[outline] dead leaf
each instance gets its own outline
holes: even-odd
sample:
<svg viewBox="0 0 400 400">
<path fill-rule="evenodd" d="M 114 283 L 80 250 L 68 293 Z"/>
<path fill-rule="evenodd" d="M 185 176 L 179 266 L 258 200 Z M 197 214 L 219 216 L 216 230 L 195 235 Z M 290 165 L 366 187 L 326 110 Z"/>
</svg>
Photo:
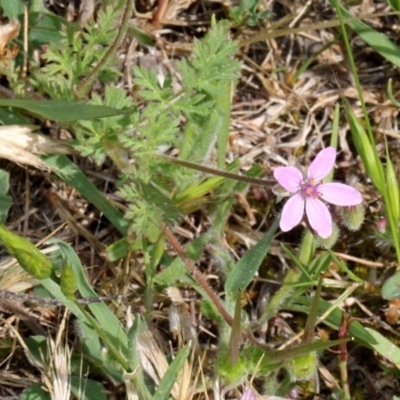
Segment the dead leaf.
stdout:
<svg viewBox="0 0 400 400">
<path fill-rule="evenodd" d="M 3 53 L 3 51 L 6 45 L 13 39 L 18 36 L 21 25 L 19 21 L 17 20 L 13 20 L 4 25 L 0 25 L 0 53 Z"/>
<path fill-rule="evenodd" d="M 5 158 L 9 160 L 20 164 L 32 166 L 41 169 L 49 170 L 49 166 L 34 154 L 40 154 L 44 155 L 51 154 L 73 154 L 77 152 L 67 143 L 61 140 L 51 138 L 47 136 L 31 132 L 36 127 L 32 126 L 12 125 L 8 126 L 0 126 L 0 158 Z"/>
<path fill-rule="evenodd" d="M 32 166 L 36 168 L 48 170 L 49 166 L 43 162 L 40 158 L 29 152 L 9 143 L 0 141 L 0 158 L 4 158 L 16 163 L 24 165 L 28 165 Z"/>
<path fill-rule="evenodd" d="M 78 153 L 73 149 L 73 147 L 63 140 L 56 139 L 37 133 L 31 132 L 37 128 L 34 126 L 10 125 L 8 126 L 0 126 L 0 142 L 5 142 L 32 153 L 45 155 L 52 154 L 74 154 Z"/>
</svg>

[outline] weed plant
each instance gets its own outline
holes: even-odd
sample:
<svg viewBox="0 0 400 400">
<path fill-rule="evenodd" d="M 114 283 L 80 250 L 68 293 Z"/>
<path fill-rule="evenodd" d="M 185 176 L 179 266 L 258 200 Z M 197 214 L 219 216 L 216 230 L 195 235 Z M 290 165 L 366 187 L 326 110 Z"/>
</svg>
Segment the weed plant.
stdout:
<svg viewBox="0 0 400 400">
<path fill-rule="evenodd" d="M 71 133 L 70 156 L 36 151 L 47 169 L 96 207 L 121 236 L 99 252 L 109 270 L 102 275 L 120 282 L 102 282 L 102 288 L 113 289 L 112 305 L 101 301 L 76 247 L 55 237 L 46 242 L 47 251 L 40 251 L 30 240 L 0 224 L 0 239 L 18 265 L 11 268 L 24 269 L 36 291 L 29 301 L 66 310 L 55 335 L 39 327 L 36 335 L 20 334 L 8 322 L 3 325 L 14 332 L 32 368 L 40 372 L 40 382 L 27 386 L 20 397 L 24 399 L 104 399 L 107 391 L 120 391 L 128 399 L 181 399 L 228 398 L 255 399 L 258 394 L 282 399 L 296 392 L 302 399 L 317 391 L 314 386 L 330 347 L 339 353 L 331 398 L 351 400 L 354 389 L 349 381 L 348 355 L 351 341 L 372 350 L 398 374 L 400 350 L 386 332 L 356 320 L 341 309 L 344 302 L 351 297 L 374 296 L 393 305 L 399 294 L 400 271 L 378 284 L 361 275 L 332 250 L 342 239 L 339 229 L 364 232 L 365 201 L 362 205 L 362 190 L 337 183 L 332 169 L 338 149 L 340 104 L 351 129 L 351 142 L 365 169 L 365 177 L 379 194 L 387 225 L 373 234 L 400 258 L 399 228 L 400 200 L 398 181 L 387 141 L 383 158 L 379 156 L 347 32 L 346 24 L 387 60 L 398 66 L 400 49 L 385 36 L 386 50 L 377 44 L 382 35 L 351 15 L 349 9 L 332 0 L 341 41 L 344 45 L 364 115 L 360 118 L 345 97 L 336 106 L 329 140 L 323 141 L 311 165 L 294 166 L 288 161 L 261 180 L 262 167 L 256 165 L 241 175 L 239 161 L 225 162 L 230 139 L 231 103 L 240 77 L 239 42 L 231 39 L 231 29 L 254 29 L 272 15 L 256 1 L 246 1 L 230 10 L 230 22 L 212 17 L 209 32 L 194 41 L 191 55 L 175 61 L 166 73 L 141 66 L 132 68 L 133 82 L 129 92 L 118 61 L 124 36 L 135 34 L 137 41 L 145 40 L 129 22 L 134 9 L 133 0 L 122 1 L 110 6 L 106 1 L 84 28 L 51 15 L 37 2 L 25 3 L 20 0 L 12 6 L 1 1 L 2 11 L 9 19 L 31 18 L 30 50 L 2 64 L 1 70 L 15 98 L 0 100 L 2 124 L 48 124 Z M 249 211 L 251 207 L 245 198 L 251 184 L 258 184 L 267 191 L 265 233 L 241 256 L 234 255 L 235 246 L 227 243 L 227 225 L 239 198 Z M 276 271 L 277 260 L 283 263 L 281 283 L 255 318 L 250 317 L 251 294 L 259 287 L 264 270 Z M 112 195 L 107 197 L 77 165 L 84 158 L 100 169 L 113 167 L 116 177 Z M 281 322 L 285 311 L 304 316 L 298 331 L 267 340 L 264 327 Z M 183 245 L 176 235 L 179 225 L 201 218 L 198 235 Z M 1 170 L 0 216 L 4 224 L 10 205 L 8 174 Z M 0 271 L 1 294 L 6 301 L 23 302 L 11 289 L 10 275 Z M 306 229 L 301 239 L 289 246 L 278 230 L 289 232 L 299 224 Z M 193 320 L 204 323 L 214 339 L 206 342 Z M 51 41 L 37 34 L 44 25 L 53 27 Z M 35 60 L 33 48 L 38 42 L 47 47 Z M 29 73 L 19 80 L 19 72 L 29 57 Z M 168 321 L 170 333 L 161 336 L 163 318 Z M 244 41 L 261 40 L 264 32 Z M 190 308 L 186 296 L 197 299 Z M 320 337 L 326 329 L 332 338 Z M 213 284 L 211 270 L 219 283 Z M 344 279 L 331 279 L 336 273 Z M 284 28 L 280 35 L 292 32 Z"/>
</svg>

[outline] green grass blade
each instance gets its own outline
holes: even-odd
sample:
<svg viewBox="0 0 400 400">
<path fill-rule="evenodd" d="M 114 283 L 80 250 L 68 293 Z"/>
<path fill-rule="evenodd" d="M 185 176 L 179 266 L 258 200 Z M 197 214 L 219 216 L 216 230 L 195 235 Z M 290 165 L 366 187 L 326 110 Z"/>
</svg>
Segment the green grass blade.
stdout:
<svg viewBox="0 0 400 400">
<path fill-rule="evenodd" d="M 42 158 L 62 180 L 74 188 L 84 197 L 101 211 L 116 228 L 123 234 L 127 234 L 128 223 L 123 216 L 90 181 L 82 172 L 68 157 L 60 155 L 48 156 Z"/>
<path fill-rule="evenodd" d="M 108 335 L 110 339 L 117 348 L 127 349 L 127 338 L 123 328 L 118 319 L 111 311 L 106 304 L 100 302 L 93 303 L 88 306 L 91 311 L 104 332 Z M 70 246 L 58 239 L 53 239 L 50 243 L 56 243 L 64 259 L 74 270 L 77 280 L 78 290 L 84 298 L 92 298 L 98 296 L 88 281 L 79 258 L 71 246 Z"/>
<path fill-rule="evenodd" d="M 377 52 L 389 61 L 398 67 L 400 67 L 400 48 L 384 35 L 376 31 L 372 28 L 363 22 L 359 20 L 355 20 L 347 23 L 361 38 Z M 351 18 L 353 17 L 351 13 L 347 11 L 347 9 L 341 5 L 339 5 L 340 11 L 344 18 Z M 330 0 L 330 3 L 334 6 L 336 6 L 336 1 Z"/>
<path fill-rule="evenodd" d="M 350 325 L 349 331 L 349 335 L 366 345 L 371 346 L 377 343 L 373 336 L 357 321 L 353 321 Z M 297 297 L 294 302 L 286 307 L 290 310 L 299 311 L 308 314 L 309 312 L 309 305 L 310 307 L 314 299 L 303 297 Z M 331 312 L 323 322 L 327 325 L 337 330 L 339 329 L 341 323 L 342 317 L 342 311 L 337 308 Z M 331 308 L 332 304 L 320 298 L 318 305 L 318 312 L 320 316 L 325 313 Z"/>
<path fill-rule="evenodd" d="M 41 101 L 35 100 L 13 99 L 0 99 L 0 106 L 20 108 L 35 114 L 54 121 L 67 122 L 100 118 L 126 114 L 127 110 L 120 110 L 105 106 L 87 104 L 79 102 L 71 102 L 60 100 L 45 100 Z"/>
<path fill-rule="evenodd" d="M 157 390 L 152 400 L 168 400 L 170 397 L 171 390 L 176 381 L 177 377 L 179 373 L 183 367 L 186 360 L 189 355 L 191 350 L 188 345 L 181 349 L 172 362 L 169 367 L 167 371 L 161 380 Z"/>
<path fill-rule="evenodd" d="M 374 338 L 376 343 L 371 344 L 372 348 L 396 366 L 396 368 L 400 370 L 400 349 L 388 339 L 378 332 L 370 328 L 365 328 L 366 331 Z"/>
</svg>

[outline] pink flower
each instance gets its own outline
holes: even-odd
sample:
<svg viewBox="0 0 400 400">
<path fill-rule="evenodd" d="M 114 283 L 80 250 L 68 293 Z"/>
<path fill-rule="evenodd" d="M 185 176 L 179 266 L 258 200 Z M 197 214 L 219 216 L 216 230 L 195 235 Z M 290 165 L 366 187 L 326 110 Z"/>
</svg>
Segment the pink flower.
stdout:
<svg viewBox="0 0 400 400">
<path fill-rule="evenodd" d="M 320 237 L 325 239 L 331 236 L 332 232 L 332 219 L 329 210 L 322 200 L 329 203 L 340 206 L 353 206 L 362 203 L 362 197 L 359 191 L 352 187 L 341 183 L 322 183 L 323 178 L 325 178 L 333 168 L 336 157 L 336 150 L 332 147 L 327 147 L 319 152 L 309 167 L 306 176 L 298 168 L 291 166 L 279 167 L 274 170 L 274 176 L 278 183 L 292 195 L 284 206 L 282 212 L 280 223 L 281 230 L 285 232 L 291 230 L 302 221 L 305 212 L 309 223 L 311 227 Z"/>
<path fill-rule="evenodd" d="M 240 399 L 241 400 L 256 400 L 256 394 L 252 388 L 248 386 L 247 385 Z"/>
</svg>

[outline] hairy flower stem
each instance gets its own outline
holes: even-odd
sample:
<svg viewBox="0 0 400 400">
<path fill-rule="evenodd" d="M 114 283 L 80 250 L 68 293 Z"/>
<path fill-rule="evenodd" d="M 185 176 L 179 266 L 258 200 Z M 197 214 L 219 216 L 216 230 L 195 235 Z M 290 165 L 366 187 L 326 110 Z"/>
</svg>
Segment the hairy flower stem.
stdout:
<svg viewBox="0 0 400 400">
<path fill-rule="evenodd" d="M 343 392 L 343 400 L 351 400 L 349 384 L 348 380 L 347 363 L 348 358 L 347 343 L 343 343 L 339 345 L 339 362 L 340 374 Z M 343 312 L 342 319 L 338 334 L 339 338 L 344 338 L 348 336 L 348 332 L 352 319 L 348 317 Z"/>
<path fill-rule="evenodd" d="M 236 174 L 212 168 L 207 167 L 202 165 L 192 163 L 184 160 L 163 155 L 157 155 L 167 161 L 173 164 L 182 166 L 188 168 L 203 172 L 210 174 L 219 176 L 234 180 L 262 186 L 270 186 L 274 181 L 270 180 L 254 178 Z"/>
<path fill-rule="evenodd" d="M 107 64 L 115 53 L 122 42 L 123 39 L 127 30 L 130 16 L 131 16 L 133 4 L 133 0 L 126 0 L 126 4 L 122 15 L 122 19 L 115 38 L 114 40 L 105 54 L 89 75 L 88 75 L 79 83 L 75 89 L 75 94 L 77 98 L 82 98 L 86 96 L 90 90 L 93 84 L 102 70 Z"/>
<path fill-rule="evenodd" d="M 233 322 L 233 318 L 227 311 L 221 303 L 217 296 L 210 287 L 202 273 L 199 271 L 192 261 L 186 254 L 175 237 L 165 225 L 163 230 L 167 238 L 171 244 L 177 252 L 188 268 L 194 278 L 199 284 L 206 292 L 226 322 L 232 327 Z"/>
<path fill-rule="evenodd" d="M 166 236 L 168 240 L 181 258 L 182 259 L 194 278 L 198 283 L 206 292 L 209 297 L 216 307 L 227 324 L 232 327 L 233 323 L 233 318 L 227 311 L 221 303 L 220 300 L 210 287 L 202 273 L 200 272 L 192 261 L 186 254 L 181 246 L 178 241 L 166 226 L 164 225 L 162 229 Z M 242 329 L 241 335 L 250 342 L 256 346 L 266 351 L 271 352 L 270 348 L 263 344 L 257 341 L 253 336 L 251 332 Z"/>
</svg>

